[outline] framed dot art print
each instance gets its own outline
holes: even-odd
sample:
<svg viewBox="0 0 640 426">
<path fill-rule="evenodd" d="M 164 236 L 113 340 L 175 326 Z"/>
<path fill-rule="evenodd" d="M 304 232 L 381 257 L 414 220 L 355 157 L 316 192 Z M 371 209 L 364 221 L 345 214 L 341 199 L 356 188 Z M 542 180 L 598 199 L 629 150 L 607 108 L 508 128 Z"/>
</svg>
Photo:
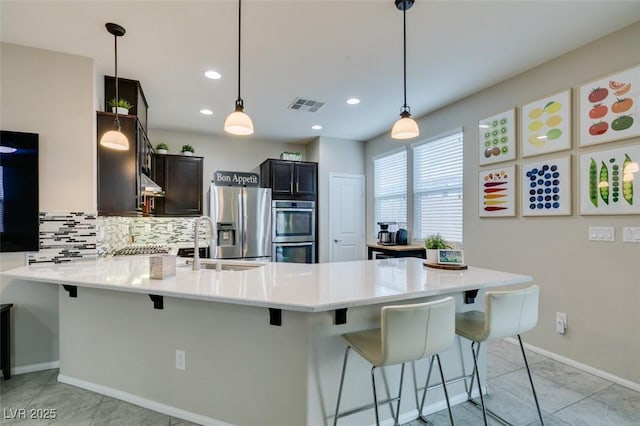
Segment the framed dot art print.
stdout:
<svg viewBox="0 0 640 426">
<path fill-rule="evenodd" d="M 538 216 L 571 215 L 571 183 L 570 156 L 523 164 L 521 168 L 521 216 Z"/>
<path fill-rule="evenodd" d="M 485 165 L 516 159 L 516 135 L 515 108 L 492 116 L 479 121 L 478 127 L 479 137 L 479 165 Z"/>
</svg>

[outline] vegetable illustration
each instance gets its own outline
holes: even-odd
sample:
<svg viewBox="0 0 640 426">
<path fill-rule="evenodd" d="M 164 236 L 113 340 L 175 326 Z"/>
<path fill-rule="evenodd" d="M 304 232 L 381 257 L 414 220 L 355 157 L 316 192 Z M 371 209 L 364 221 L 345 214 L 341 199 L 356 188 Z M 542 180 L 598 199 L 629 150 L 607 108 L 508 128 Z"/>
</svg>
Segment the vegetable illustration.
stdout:
<svg viewBox="0 0 640 426">
<path fill-rule="evenodd" d="M 601 122 L 594 123 L 589 129 L 589 134 L 595 136 L 604 134 L 608 129 L 609 127 L 608 123 L 603 121 L 599 121 Z"/>
<path fill-rule="evenodd" d="M 598 207 L 597 186 L 598 186 L 597 181 L 597 165 L 594 159 L 591 158 L 589 169 L 589 197 L 592 203 L 596 207 Z"/>
<path fill-rule="evenodd" d="M 529 112 L 528 117 L 531 119 L 536 119 L 540 117 L 543 113 L 544 112 L 542 108 L 536 108 Z"/>
<path fill-rule="evenodd" d="M 558 112 L 562 107 L 562 106 L 563 105 L 558 102 L 554 101 L 551 101 L 545 105 L 544 110 L 546 112 L 549 114 L 554 114 Z"/>
<path fill-rule="evenodd" d="M 559 125 L 562 121 L 562 117 L 558 115 L 554 115 L 554 116 L 549 117 L 545 123 L 548 127 L 555 127 Z"/>
<path fill-rule="evenodd" d="M 544 125 L 542 121 L 538 120 L 537 120 L 530 123 L 528 129 L 533 132 L 541 129 Z"/>
<path fill-rule="evenodd" d="M 625 83 L 617 82 L 610 80 L 609 85 L 609 87 L 613 90 L 618 90 L 624 86 L 625 86 Z"/>
<path fill-rule="evenodd" d="M 623 164 L 623 181 L 622 185 L 623 191 L 623 198 L 631 205 L 633 205 L 633 173 L 628 172 L 631 168 L 632 159 L 625 153 L 625 158 Z"/>
<path fill-rule="evenodd" d="M 598 186 L 600 194 L 601 199 L 606 203 L 604 204 L 609 204 L 609 192 L 608 173 L 608 169 L 605 163 L 602 161 L 602 166 L 600 170 L 600 177 Z"/>
<path fill-rule="evenodd" d="M 632 115 L 621 115 L 616 118 L 611 124 L 611 128 L 616 131 L 626 130 L 632 126 L 634 121 L 633 117 L 630 116 Z"/>
<path fill-rule="evenodd" d="M 592 119 L 598 119 L 603 117 L 607 114 L 608 110 L 607 106 L 597 102 L 589 112 L 588 116 Z"/>
<path fill-rule="evenodd" d="M 594 88 L 588 96 L 589 103 L 590 102 L 595 103 L 599 102 L 603 100 L 607 97 L 609 92 L 607 88 L 601 88 L 597 87 L 599 88 Z"/>
<path fill-rule="evenodd" d="M 617 96 L 621 96 L 629 92 L 631 88 L 631 83 L 628 84 L 624 86 L 620 89 L 614 92 L 615 95 Z"/>
<path fill-rule="evenodd" d="M 622 113 L 629 110 L 633 105 L 633 100 L 630 98 L 618 98 L 617 100 L 611 107 L 612 112 L 617 113 Z"/>
<path fill-rule="evenodd" d="M 553 140 L 557 139 L 562 135 L 562 131 L 560 129 L 556 128 L 552 129 L 551 129 L 547 132 L 547 136 L 548 140 Z"/>
<path fill-rule="evenodd" d="M 619 173 L 619 168 L 618 164 L 615 164 L 615 159 L 611 158 L 608 162 L 613 163 L 612 170 L 612 202 L 616 203 L 619 199 L 620 180 Z"/>
</svg>

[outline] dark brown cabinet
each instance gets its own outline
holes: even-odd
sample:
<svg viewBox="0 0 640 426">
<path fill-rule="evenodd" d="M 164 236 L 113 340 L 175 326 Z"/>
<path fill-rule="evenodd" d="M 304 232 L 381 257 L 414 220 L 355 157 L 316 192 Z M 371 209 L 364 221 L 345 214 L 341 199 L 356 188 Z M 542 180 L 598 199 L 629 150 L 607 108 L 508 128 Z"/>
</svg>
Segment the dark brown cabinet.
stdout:
<svg viewBox="0 0 640 426">
<path fill-rule="evenodd" d="M 98 214 L 103 215 L 134 215 L 141 212 L 140 173 L 145 173 L 153 177 L 153 149 L 136 116 L 131 115 L 119 116 L 122 133 L 126 135 L 129 142 L 129 149 L 125 151 L 119 151 L 104 147 L 99 144 L 100 139 L 104 133 L 113 129 L 115 114 L 97 112 L 97 178 L 98 184 L 97 195 Z"/>
<path fill-rule="evenodd" d="M 144 131 L 148 132 L 147 121 L 148 104 L 140 83 L 136 80 L 118 78 L 118 98 L 126 100 L 133 105 L 129 111 L 129 115 L 135 115 L 139 120 Z M 105 98 L 105 111 L 111 112 L 111 107 L 108 106 L 109 101 L 115 98 L 115 78 L 110 76 L 104 76 Z"/>
<path fill-rule="evenodd" d="M 261 186 L 272 188 L 272 199 L 286 199 L 309 200 L 315 201 L 317 196 L 317 163 L 313 162 L 305 162 L 268 159 L 263 162 L 260 167 L 261 177 Z"/>
<path fill-rule="evenodd" d="M 203 157 L 163 154 L 165 155 L 155 154 L 155 171 L 156 183 L 162 187 L 165 193 L 165 197 L 155 197 L 155 216 L 201 216 L 203 212 Z"/>
</svg>

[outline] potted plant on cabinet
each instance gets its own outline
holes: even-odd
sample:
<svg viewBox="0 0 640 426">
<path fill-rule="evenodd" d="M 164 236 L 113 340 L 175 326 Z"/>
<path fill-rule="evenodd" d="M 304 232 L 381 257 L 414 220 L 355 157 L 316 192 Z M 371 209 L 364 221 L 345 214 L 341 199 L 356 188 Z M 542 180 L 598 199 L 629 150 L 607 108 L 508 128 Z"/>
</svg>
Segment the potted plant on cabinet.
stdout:
<svg viewBox="0 0 640 426">
<path fill-rule="evenodd" d="M 185 144 L 187 145 L 183 145 L 181 150 L 182 154 L 186 156 L 190 156 L 193 155 L 194 151 L 194 149 L 191 145 Z"/>
<path fill-rule="evenodd" d="M 167 154 L 168 152 L 168 145 L 165 143 L 158 143 L 156 147 L 156 153 L 159 154 Z"/>
<path fill-rule="evenodd" d="M 110 100 L 109 99 L 108 105 L 112 108 L 112 112 L 115 113 L 117 108 L 117 110 L 118 114 L 127 115 L 128 115 L 128 111 L 134 106 L 125 99 L 121 98 L 119 101 L 115 98 L 114 98 Z"/>
<path fill-rule="evenodd" d="M 431 264 L 438 264 L 438 249 L 450 249 L 451 247 L 443 237 L 438 234 L 432 234 L 427 237 L 424 241 L 424 245 L 426 250 L 426 263 Z"/>
</svg>

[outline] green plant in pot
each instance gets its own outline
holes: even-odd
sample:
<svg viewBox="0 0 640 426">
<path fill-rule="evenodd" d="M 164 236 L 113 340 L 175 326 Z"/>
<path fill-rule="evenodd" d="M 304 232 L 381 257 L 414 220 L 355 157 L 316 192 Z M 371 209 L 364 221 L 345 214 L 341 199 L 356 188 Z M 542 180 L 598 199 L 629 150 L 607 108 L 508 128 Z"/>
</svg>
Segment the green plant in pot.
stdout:
<svg viewBox="0 0 640 426">
<path fill-rule="evenodd" d="M 133 104 L 129 103 L 126 99 L 122 98 L 121 97 L 120 100 L 115 99 L 117 98 L 112 98 L 112 99 L 108 101 L 108 106 L 112 108 L 112 112 L 115 112 L 116 107 L 117 108 L 118 114 L 122 114 L 124 115 L 128 114 L 128 112 L 133 106 Z"/>
<path fill-rule="evenodd" d="M 426 263 L 433 264 L 438 264 L 438 254 L 437 250 L 442 249 L 448 249 L 452 248 L 443 237 L 439 234 L 433 234 L 428 236 L 424 241 L 424 246 L 426 250 Z"/>
<path fill-rule="evenodd" d="M 194 149 L 191 145 L 185 144 L 187 145 L 183 145 L 181 151 L 183 155 L 189 156 L 193 155 L 194 151 Z"/>
<path fill-rule="evenodd" d="M 168 145 L 165 143 L 158 143 L 156 147 L 156 153 L 161 154 L 167 154 L 168 152 Z"/>
</svg>

